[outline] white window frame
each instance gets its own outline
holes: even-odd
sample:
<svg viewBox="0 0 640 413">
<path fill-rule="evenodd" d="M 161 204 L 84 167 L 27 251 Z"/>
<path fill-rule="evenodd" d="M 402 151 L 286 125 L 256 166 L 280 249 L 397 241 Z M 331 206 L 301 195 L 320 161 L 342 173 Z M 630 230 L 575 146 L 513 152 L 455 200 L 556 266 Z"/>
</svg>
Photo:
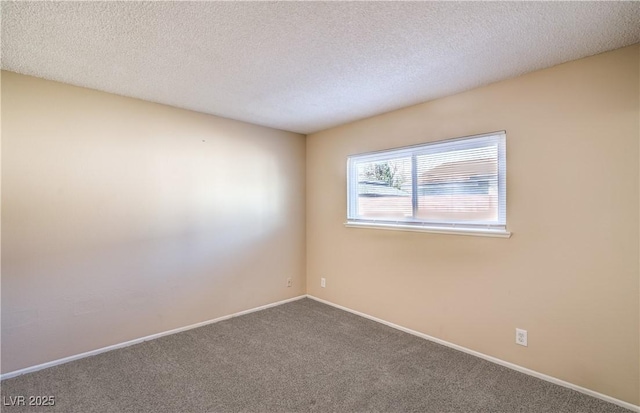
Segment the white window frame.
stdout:
<svg viewBox="0 0 640 413">
<path fill-rule="evenodd" d="M 489 133 L 439 141 L 405 147 L 348 156 L 347 165 L 347 221 L 344 226 L 349 227 L 400 230 L 452 234 L 487 236 L 508 238 L 512 235 L 506 228 L 506 131 Z M 426 221 L 409 218 L 402 220 L 397 220 L 362 218 L 357 216 L 358 184 L 358 164 L 410 156 L 413 160 L 412 165 L 412 202 L 414 210 L 414 215 L 417 207 L 417 174 L 415 160 L 417 156 L 486 146 L 489 144 L 498 146 L 498 221 Z"/>
</svg>

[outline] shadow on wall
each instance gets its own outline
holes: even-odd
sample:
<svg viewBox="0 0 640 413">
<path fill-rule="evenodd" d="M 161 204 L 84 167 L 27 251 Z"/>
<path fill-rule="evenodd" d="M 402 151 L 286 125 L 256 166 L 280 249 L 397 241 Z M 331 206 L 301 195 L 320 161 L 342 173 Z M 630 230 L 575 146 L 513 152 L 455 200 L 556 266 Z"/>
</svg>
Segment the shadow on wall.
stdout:
<svg viewBox="0 0 640 413">
<path fill-rule="evenodd" d="M 223 315 L 254 304 L 261 295 L 269 299 L 275 283 L 263 274 L 281 275 L 297 272 L 296 261 L 286 257 L 299 238 L 288 222 L 293 195 L 290 173 L 278 159 L 288 137 L 277 144 L 225 137 L 185 139 L 160 137 L 152 146 L 147 142 L 86 138 L 64 146 L 64 138 L 37 136 L 30 145 L 10 136 L 4 143 L 3 160 L 2 365 L 5 372 Z"/>
</svg>

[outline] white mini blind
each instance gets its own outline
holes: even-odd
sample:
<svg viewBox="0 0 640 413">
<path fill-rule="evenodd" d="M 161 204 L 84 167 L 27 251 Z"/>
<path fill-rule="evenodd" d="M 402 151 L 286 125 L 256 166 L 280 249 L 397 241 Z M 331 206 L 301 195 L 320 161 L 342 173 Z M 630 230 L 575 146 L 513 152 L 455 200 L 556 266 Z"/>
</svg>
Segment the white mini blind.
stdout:
<svg viewBox="0 0 640 413">
<path fill-rule="evenodd" d="M 348 221 L 355 223 L 380 223 L 386 226 L 395 224 L 405 226 L 471 229 L 477 228 L 506 230 L 506 132 L 487 134 L 352 156 L 348 157 Z"/>
</svg>

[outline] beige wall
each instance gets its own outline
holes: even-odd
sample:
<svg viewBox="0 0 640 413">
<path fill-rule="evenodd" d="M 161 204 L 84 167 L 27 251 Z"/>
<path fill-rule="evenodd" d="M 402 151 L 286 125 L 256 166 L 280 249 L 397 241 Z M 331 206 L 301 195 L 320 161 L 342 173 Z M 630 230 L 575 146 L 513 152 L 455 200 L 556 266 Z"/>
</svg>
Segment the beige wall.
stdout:
<svg viewBox="0 0 640 413">
<path fill-rule="evenodd" d="M 303 294 L 305 290 L 305 141 L 303 136 L 2 71 L 2 372 L 7 372 Z M 286 288 L 286 278 L 293 278 L 293 287 Z"/>
<path fill-rule="evenodd" d="M 307 138 L 306 281 L 305 277 L 305 140 L 297 135 L 2 71 L 2 373 L 288 298 L 305 292 L 425 333 L 636 404 L 640 402 L 639 204 L 640 114 L 640 46 L 636 45 L 311 135 Z M 346 155 L 503 129 L 507 131 L 508 185 L 508 227 L 515 235 L 504 239 L 346 228 Z M 529 330 L 529 348 L 514 345 L 514 328 Z M 319 288 L 319 277 L 327 278 L 327 288 Z M 286 288 L 286 277 L 293 277 L 293 288 Z M 247 170 L 233 169 L 250 163 Z"/>
<path fill-rule="evenodd" d="M 307 293 L 321 298 L 632 403 L 640 403 L 639 234 L 639 45 L 635 45 L 477 89 L 310 135 L 307 140 Z M 346 155 L 499 130 L 507 130 L 507 220 L 512 239 L 505 239 L 366 229 L 346 228 Z M 515 345 L 515 327 L 529 330 L 529 348 Z M 326 277 L 327 288 L 320 288 L 320 277 Z"/>
</svg>

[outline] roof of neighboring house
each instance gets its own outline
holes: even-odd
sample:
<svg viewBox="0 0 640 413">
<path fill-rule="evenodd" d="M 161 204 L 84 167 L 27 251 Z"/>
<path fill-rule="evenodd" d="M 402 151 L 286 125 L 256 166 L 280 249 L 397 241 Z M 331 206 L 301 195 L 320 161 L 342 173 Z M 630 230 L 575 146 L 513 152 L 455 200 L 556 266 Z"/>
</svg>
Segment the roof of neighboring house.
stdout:
<svg viewBox="0 0 640 413">
<path fill-rule="evenodd" d="M 457 182 L 466 181 L 475 176 L 497 175 L 497 162 L 495 158 L 483 158 L 474 160 L 447 162 L 425 171 L 420 174 L 418 181 L 418 185 L 433 184 L 447 182 Z"/>
<path fill-rule="evenodd" d="M 394 187 L 390 186 L 384 181 L 358 181 L 358 195 L 368 197 L 406 197 L 411 195 L 404 191 L 398 189 Z"/>
</svg>

